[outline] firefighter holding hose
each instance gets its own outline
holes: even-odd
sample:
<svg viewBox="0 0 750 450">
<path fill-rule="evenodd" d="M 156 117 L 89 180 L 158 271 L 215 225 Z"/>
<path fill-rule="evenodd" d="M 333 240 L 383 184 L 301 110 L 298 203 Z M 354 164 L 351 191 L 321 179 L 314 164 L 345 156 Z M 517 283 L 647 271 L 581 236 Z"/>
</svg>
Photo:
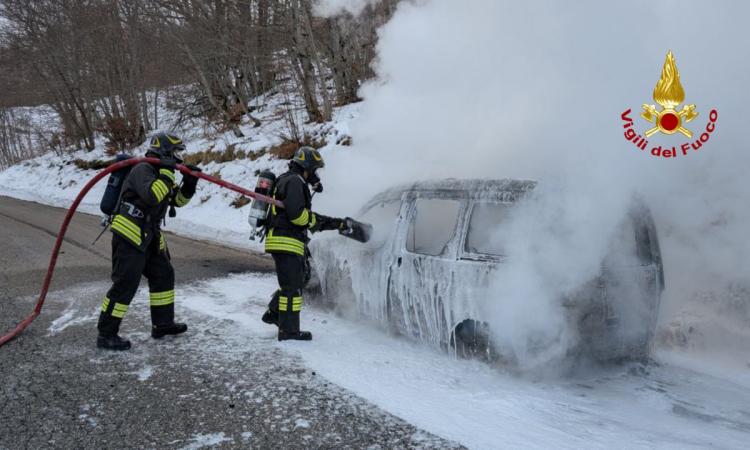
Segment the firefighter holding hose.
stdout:
<svg viewBox="0 0 750 450">
<path fill-rule="evenodd" d="M 285 207 L 279 208 L 272 205 L 266 225 L 265 251 L 273 255 L 279 286 L 262 318 L 265 323 L 278 325 L 278 340 L 312 340 L 312 334 L 307 331 L 300 331 L 300 313 L 303 301 L 302 290 L 309 276 L 309 267 L 307 245 L 309 241 L 308 233 L 326 230 L 335 230 L 346 231 L 347 223 L 346 219 L 330 218 L 311 211 L 312 196 L 309 185 L 317 192 L 322 192 L 322 185 L 316 171 L 324 167 L 323 159 L 318 151 L 310 147 L 301 147 L 289 163 L 289 170 L 276 180 L 273 190 L 273 198 L 281 201 Z"/>
<path fill-rule="evenodd" d="M 175 166 L 182 161 L 178 153 L 186 148 L 180 138 L 166 133 L 161 133 L 153 136 L 145 155 L 161 160 L 158 166 L 143 162 L 134 166 L 123 182 L 118 203 L 111 225 L 112 233 L 112 286 L 104 298 L 98 323 L 97 347 L 112 350 L 128 350 L 131 346 L 131 342 L 118 336 L 120 325 L 138 288 L 142 276 L 146 277 L 149 285 L 152 326 L 151 337 L 158 339 L 168 335 L 177 335 L 187 331 L 187 324 L 174 322 L 174 273 L 166 241 L 160 227 L 169 208 L 185 206 L 195 194 L 198 178 L 184 173 L 180 187 L 175 182 Z M 196 166 L 188 166 L 191 170 L 200 171 Z"/>
</svg>

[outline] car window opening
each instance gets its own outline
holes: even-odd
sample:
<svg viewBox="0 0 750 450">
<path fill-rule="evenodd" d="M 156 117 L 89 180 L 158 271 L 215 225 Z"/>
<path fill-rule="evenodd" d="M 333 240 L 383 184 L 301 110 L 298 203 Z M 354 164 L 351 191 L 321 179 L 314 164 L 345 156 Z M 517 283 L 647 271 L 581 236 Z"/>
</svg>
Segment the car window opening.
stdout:
<svg viewBox="0 0 750 450">
<path fill-rule="evenodd" d="M 472 211 L 464 247 L 467 253 L 488 255 L 495 256 L 504 256 L 506 253 L 506 241 L 507 233 L 503 228 L 509 224 L 509 216 L 510 204 L 484 202 L 482 203 L 476 203 Z"/>
<path fill-rule="evenodd" d="M 456 200 L 438 199 L 416 199 L 415 211 L 409 226 L 407 237 L 406 248 L 409 252 L 433 256 L 438 256 L 444 253 L 454 235 L 462 202 Z"/>
</svg>

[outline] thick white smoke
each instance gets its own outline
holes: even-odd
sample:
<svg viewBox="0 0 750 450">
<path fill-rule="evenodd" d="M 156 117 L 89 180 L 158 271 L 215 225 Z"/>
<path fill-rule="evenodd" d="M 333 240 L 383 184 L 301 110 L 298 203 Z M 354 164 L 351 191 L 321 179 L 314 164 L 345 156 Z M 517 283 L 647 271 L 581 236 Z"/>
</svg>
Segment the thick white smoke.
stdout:
<svg viewBox="0 0 750 450">
<path fill-rule="evenodd" d="M 488 306 L 496 322 L 510 324 L 495 336 L 523 353 L 523 335 L 531 330 L 557 330 L 562 337 L 561 353 L 571 339 L 559 318 L 559 308 L 551 299 L 595 274 L 614 227 L 624 213 L 633 190 L 643 194 L 655 214 L 664 255 L 667 289 L 662 305 L 663 324 L 695 309 L 698 298 L 714 313 L 732 285 L 735 311 L 739 303 L 747 322 L 747 294 L 737 296 L 749 282 L 750 184 L 746 177 L 750 161 L 743 121 L 750 94 L 746 87 L 750 50 L 744 26 L 750 6 L 740 1 L 715 3 L 692 1 L 580 2 L 472 0 L 432 0 L 402 3 L 392 20 L 379 31 L 377 79 L 361 89 L 365 100 L 361 117 L 353 126 L 354 150 L 332 153 L 326 166 L 329 192 L 348 192 L 347 202 L 326 205 L 349 214 L 371 194 L 397 183 L 433 178 L 530 178 L 542 181 L 539 190 L 547 199 L 533 207 L 533 215 L 519 219 L 527 233 L 510 233 L 519 265 L 497 286 L 497 302 Z M 673 50 L 686 94 L 685 103 L 696 103 L 700 116 L 687 126 L 699 136 L 713 107 L 718 110 L 718 127 L 702 150 L 670 159 L 653 157 L 625 140 L 620 115 L 628 107 L 641 134 L 648 126 L 639 116 L 641 103 L 649 103 L 666 54 Z M 687 138 L 655 135 L 647 147 L 681 145 Z M 514 300 L 502 304 L 501 299 L 509 294 Z"/>
</svg>

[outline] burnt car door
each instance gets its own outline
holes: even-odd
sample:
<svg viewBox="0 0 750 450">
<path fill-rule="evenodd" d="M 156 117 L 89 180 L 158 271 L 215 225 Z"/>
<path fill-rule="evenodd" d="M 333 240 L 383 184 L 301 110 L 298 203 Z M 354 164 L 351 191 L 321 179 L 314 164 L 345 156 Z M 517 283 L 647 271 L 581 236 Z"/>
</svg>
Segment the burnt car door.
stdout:
<svg viewBox="0 0 750 450">
<path fill-rule="evenodd" d="M 663 268 L 657 234 L 650 211 L 638 201 L 620 225 L 612 241 L 610 250 L 602 264 L 602 273 L 599 278 L 597 308 L 592 308 L 582 325 L 581 334 L 595 356 L 599 359 L 614 359 L 618 358 L 639 359 L 646 357 L 656 327 L 664 284 Z"/>
<path fill-rule="evenodd" d="M 483 310 L 489 303 L 503 301 L 490 291 L 491 282 L 497 271 L 502 269 L 507 257 L 507 232 L 504 227 L 510 223 L 513 203 L 491 198 L 472 199 L 468 206 L 463 224 L 460 230 L 461 239 L 459 243 L 459 262 L 455 268 L 457 285 L 449 306 L 448 322 L 450 329 L 447 337 L 449 345 L 457 349 L 462 356 L 490 356 L 489 327 L 498 325 L 489 323 Z"/>
<path fill-rule="evenodd" d="M 382 323 L 387 323 L 386 304 L 386 292 L 390 265 L 393 260 L 393 248 L 401 205 L 401 197 L 380 196 L 374 199 L 362 208 L 356 217 L 373 226 L 373 232 L 369 242 L 363 243 L 332 236 L 328 242 L 323 239 L 313 240 L 312 248 L 317 276 L 322 292 L 321 303 L 334 308 L 340 313 L 349 317 L 373 319 Z"/>
<path fill-rule="evenodd" d="M 389 322 L 394 330 L 414 338 L 440 344 L 448 330 L 448 304 L 454 295 L 456 262 L 459 231 L 467 201 L 460 192 L 446 190 L 430 192 L 408 192 L 404 194 L 404 203 L 397 228 L 389 271 L 387 295 L 387 310 Z"/>
</svg>

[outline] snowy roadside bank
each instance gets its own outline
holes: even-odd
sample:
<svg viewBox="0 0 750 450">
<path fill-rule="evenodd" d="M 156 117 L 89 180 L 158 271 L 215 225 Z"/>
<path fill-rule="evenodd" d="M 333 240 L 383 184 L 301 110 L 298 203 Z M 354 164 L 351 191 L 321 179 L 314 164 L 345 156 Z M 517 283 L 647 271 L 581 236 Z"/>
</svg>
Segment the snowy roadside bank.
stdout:
<svg viewBox="0 0 750 450">
<path fill-rule="evenodd" d="M 284 134 L 284 120 L 275 113 L 276 99 L 265 112 L 257 115 L 265 124 L 259 128 L 243 127 L 246 137 L 240 139 L 226 132 L 207 139 L 198 125 L 180 131 L 187 144 L 185 156 L 207 151 L 242 153 L 247 157 L 221 162 L 211 161 L 200 166 L 204 172 L 252 190 L 257 182 L 257 174 L 264 169 L 279 174 L 286 170 L 287 161 L 267 153 L 267 149 L 282 142 L 280 136 Z M 91 151 L 78 151 L 61 155 L 50 152 L 38 157 L 10 167 L 0 173 L 0 195 L 64 208 L 68 208 L 85 184 L 96 174 L 95 170 L 80 168 L 81 162 L 106 161 L 114 158 L 106 153 L 104 144 Z M 240 248 L 262 249 L 257 242 L 249 240 L 250 230 L 247 220 L 249 208 L 241 199 L 240 195 L 206 182 L 200 182 L 196 193 L 190 204 L 178 210 L 177 218 L 166 218 L 165 230 L 188 237 Z M 334 122 L 322 124 L 306 124 L 302 131 L 326 144 L 319 150 L 325 156 L 338 151 L 346 151 L 349 121 L 357 117 L 359 105 L 350 105 L 336 109 Z M 99 202 L 106 186 L 106 178 L 94 186 L 78 208 L 83 212 L 100 215 Z M 141 146 L 129 153 L 142 156 L 146 147 Z"/>
<path fill-rule="evenodd" d="M 234 247 L 260 249 L 258 245 L 249 240 L 250 229 L 248 225 L 246 208 L 235 208 L 229 205 L 238 195 L 207 183 L 199 183 L 198 190 L 191 204 L 179 210 L 176 218 L 167 218 L 164 229 L 184 236 L 213 242 Z M 73 164 L 51 154 L 48 154 L 33 160 L 14 166 L 0 173 L 0 194 L 20 199 L 63 208 L 69 207 L 88 180 L 95 175 L 96 171 L 80 169 Z M 224 171 L 232 174 L 231 181 L 252 189 L 256 179 L 254 166 L 265 163 L 267 167 L 280 170 L 280 161 L 267 160 L 251 164 L 240 161 L 224 164 Z M 79 207 L 79 211 L 100 216 L 99 204 L 106 185 L 106 178 L 92 188 Z"/>
</svg>

